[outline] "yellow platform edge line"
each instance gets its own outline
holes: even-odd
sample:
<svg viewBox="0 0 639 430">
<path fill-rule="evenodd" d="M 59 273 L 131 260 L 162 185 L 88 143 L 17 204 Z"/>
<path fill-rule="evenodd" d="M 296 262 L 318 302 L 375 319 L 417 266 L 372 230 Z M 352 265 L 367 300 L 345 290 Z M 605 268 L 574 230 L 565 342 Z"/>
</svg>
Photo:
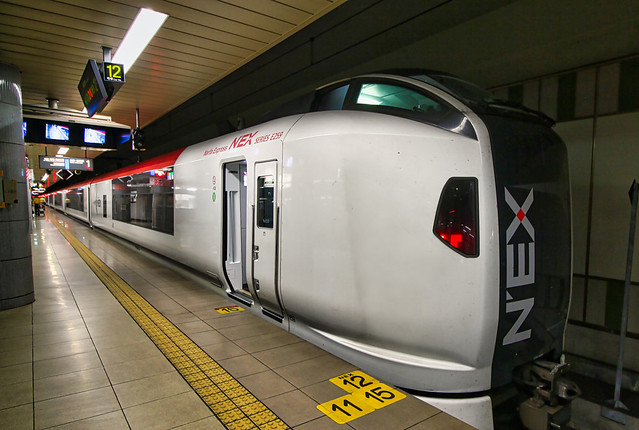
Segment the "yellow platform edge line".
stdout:
<svg viewBox="0 0 639 430">
<path fill-rule="evenodd" d="M 279 417 L 254 396 L 204 351 L 166 318 L 124 280 L 91 251 L 59 221 L 52 219 L 53 223 L 64 237 L 156 346 L 165 356 L 227 429 L 266 429 L 270 430 L 291 429 Z"/>
</svg>

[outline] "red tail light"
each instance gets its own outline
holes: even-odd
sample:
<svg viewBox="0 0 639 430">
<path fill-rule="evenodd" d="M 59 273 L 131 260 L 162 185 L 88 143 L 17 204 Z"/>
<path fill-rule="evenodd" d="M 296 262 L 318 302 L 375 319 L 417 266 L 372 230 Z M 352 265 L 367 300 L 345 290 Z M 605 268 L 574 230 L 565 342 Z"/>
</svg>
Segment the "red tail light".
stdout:
<svg viewBox="0 0 639 430">
<path fill-rule="evenodd" d="M 440 198 L 434 229 L 435 235 L 447 245 L 464 256 L 478 256 L 478 221 L 477 198 L 477 180 L 473 178 L 451 178 L 445 185 Z"/>
</svg>

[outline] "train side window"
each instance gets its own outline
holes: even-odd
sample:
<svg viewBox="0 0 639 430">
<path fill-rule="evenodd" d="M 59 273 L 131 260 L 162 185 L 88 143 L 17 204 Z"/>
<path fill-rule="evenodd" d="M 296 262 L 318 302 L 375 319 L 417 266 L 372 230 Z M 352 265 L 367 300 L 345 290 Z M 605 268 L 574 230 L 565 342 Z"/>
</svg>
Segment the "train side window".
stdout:
<svg viewBox="0 0 639 430">
<path fill-rule="evenodd" d="M 435 125 L 441 128 L 472 138 L 477 139 L 474 129 L 464 114 L 451 105 L 432 94 L 420 89 L 384 82 L 361 82 L 358 89 L 354 89 L 350 109 L 376 112 L 399 116 Z"/>
<path fill-rule="evenodd" d="M 313 111 L 341 110 L 343 106 L 349 86 L 348 84 L 344 84 L 335 88 L 319 91 L 314 102 Z"/>
<path fill-rule="evenodd" d="M 154 170 L 119 178 L 112 180 L 112 219 L 169 234 L 174 234 L 174 177 L 173 166 Z"/>
<path fill-rule="evenodd" d="M 274 176 L 270 175 L 268 176 L 264 176 L 258 177 L 257 204 L 257 226 L 264 228 L 274 228 L 274 204 L 275 180 Z"/>
<path fill-rule="evenodd" d="M 72 189 L 67 192 L 67 208 L 76 210 L 87 213 L 86 212 L 84 201 L 84 188 L 78 188 L 76 189 Z"/>
</svg>

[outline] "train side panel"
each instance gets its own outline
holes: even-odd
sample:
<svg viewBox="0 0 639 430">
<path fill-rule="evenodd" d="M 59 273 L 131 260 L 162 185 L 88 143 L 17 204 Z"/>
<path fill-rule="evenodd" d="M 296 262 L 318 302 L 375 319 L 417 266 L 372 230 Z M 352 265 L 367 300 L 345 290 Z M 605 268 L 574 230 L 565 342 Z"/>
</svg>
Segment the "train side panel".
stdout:
<svg viewBox="0 0 639 430">
<path fill-rule="evenodd" d="M 173 208 L 174 220 L 172 233 L 161 232 L 132 223 L 119 221 L 113 217 L 114 196 L 113 186 L 127 187 L 127 178 L 131 175 L 125 169 L 113 178 L 92 184 L 94 195 L 92 205 L 94 225 L 196 269 L 213 277 L 215 282 L 224 286 L 227 291 L 231 291 L 224 268 L 225 254 L 225 185 L 224 170 L 227 165 L 241 163 L 247 166 L 252 177 L 256 164 L 272 160 L 281 170 L 281 147 L 283 138 L 298 117 L 290 117 L 274 121 L 194 145 L 185 149 L 173 163 Z M 243 184 L 250 201 L 243 203 L 250 206 L 254 196 L 254 183 Z M 252 278 L 248 272 L 252 266 L 245 262 L 245 279 L 249 284 Z M 251 252 L 247 247 L 241 257 L 246 262 L 250 262 Z M 248 238 L 252 235 L 250 222 L 243 227 Z M 157 164 L 156 169 L 171 167 Z"/>
<path fill-rule="evenodd" d="M 111 180 L 91 184 L 91 203 L 90 201 L 91 219 L 92 225 L 106 230 L 111 225 L 112 211 L 112 195 Z"/>
<path fill-rule="evenodd" d="M 254 204 L 255 186 L 253 179 L 256 164 L 273 160 L 281 168 L 282 139 L 299 117 L 289 117 L 276 120 L 189 147 L 181 154 L 175 169 L 175 248 L 172 253 L 172 257 L 179 261 L 187 260 L 189 265 L 205 273 L 213 274 L 229 290 L 231 289 L 225 271 L 224 262 L 227 257 L 225 240 L 228 212 L 225 171 L 227 166 L 238 164 L 246 166 L 247 177 L 238 178 L 246 196 L 245 204 L 244 234 L 249 242 L 253 234 L 250 210 Z M 237 256 L 246 262 L 245 282 L 251 283 L 250 263 L 252 254 L 250 247 L 246 247 L 242 256 Z"/>
<path fill-rule="evenodd" d="M 220 236 L 223 222 L 221 209 L 216 203 L 217 197 L 215 193 L 216 181 L 220 174 L 217 160 L 203 158 L 202 144 L 187 149 L 180 158 L 175 168 L 175 238 L 171 250 L 166 250 L 170 257 L 186 264 L 204 273 L 213 273 L 221 277 L 221 265 Z M 204 146 L 212 144 L 207 141 Z"/>
<path fill-rule="evenodd" d="M 207 246 L 217 241 L 201 232 L 209 232 L 218 227 L 213 227 L 214 214 L 207 205 L 210 200 L 210 184 L 205 180 L 213 167 L 204 163 L 202 159 L 185 156 L 186 161 L 179 157 L 172 163 L 154 166 L 150 171 L 140 172 L 139 175 L 152 177 L 150 172 L 173 167 L 173 195 L 167 199 L 173 206 L 172 232 L 163 232 L 156 229 L 143 227 L 138 224 L 114 219 L 115 206 L 126 203 L 114 198 L 114 187 L 131 188 L 131 184 L 126 185 L 131 176 L 125 169 L 117 177 L 93 183 L 91 208 L 93 225 L 111 233 L 132 241 L 153 251 L 204 272 L 211 269 L 211 256 L 216 254 Z M 196 235 L 189 233 L 199 229 L 200 234 Z"/>
</svg>

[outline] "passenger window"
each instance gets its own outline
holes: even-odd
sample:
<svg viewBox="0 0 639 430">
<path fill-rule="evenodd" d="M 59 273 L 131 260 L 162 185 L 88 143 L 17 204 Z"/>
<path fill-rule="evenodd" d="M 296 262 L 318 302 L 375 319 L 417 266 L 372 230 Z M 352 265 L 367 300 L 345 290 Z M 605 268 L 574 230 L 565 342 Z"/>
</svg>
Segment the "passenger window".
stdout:
<svg viewBox="0 0 639 430">
<path fill-rule="evenodd" d="M 318 94 L 314 110 L 318 111 L 337 110 L 342 109 L 349 85 L 345 84 L 337 88 Z"/>
<path fill-rule="evenodd" d="M 274 224 L 274 201 L 275 179 L 273 175 L 258 177 L 258 186 L 257 195 L 258 199 L 257 214 L 257 226 L 264 228 L 273 228 Z"/>
<path fill-rule="evenodd" d="M 477 135 L 468 118 L 461 112 L 451 105 L 426 91 L 404 86 L 381 82 L 362 83 L 354 97 L 354 105 L 350 106 L 355 109 L 389 114 L 435 125 L 449 131 L 467 136 L 473 139 L 477 139 Z"/>
<path fill-rule="evenodd" d="M 67 208 L 73 209 L 87 213 L 86 212 L 84 204 L 84 189 L 79 187 L 78 189 L 74 189 L 67 192 Z"/>
<path fill-rule="evenodd" d="M 169 234 L 174 234 L 174 174 L 173 167 L 162 168 L 112 180 L 112 219 Z"/>
</svg>

